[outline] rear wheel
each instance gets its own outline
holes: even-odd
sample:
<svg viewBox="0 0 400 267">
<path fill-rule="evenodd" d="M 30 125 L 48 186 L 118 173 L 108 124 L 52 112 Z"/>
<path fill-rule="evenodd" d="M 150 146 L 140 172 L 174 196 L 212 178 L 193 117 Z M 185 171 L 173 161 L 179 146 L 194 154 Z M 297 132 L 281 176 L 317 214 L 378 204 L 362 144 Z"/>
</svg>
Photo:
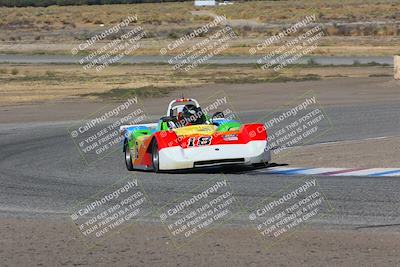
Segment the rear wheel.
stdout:
<svg viewBox="0 0 400 267">
<path fill-rule="evenodd" d="M 128 142 L 125 143 L 125 149 L 124 147 L 125 153 L 125 160 L 126 166 L 129 171 L 133 171 L 134 169 L 132 161 L 131 149 L 129 147 Z"/>
<path fill-rule="evenodd" d="M 156 141 L 154 141 L 152 147 L 152 154 L 151 152 L 152 158 L 152 163 L 154 172 L 159 172 L 159 155 L 158 146 Z"/>
</svg>

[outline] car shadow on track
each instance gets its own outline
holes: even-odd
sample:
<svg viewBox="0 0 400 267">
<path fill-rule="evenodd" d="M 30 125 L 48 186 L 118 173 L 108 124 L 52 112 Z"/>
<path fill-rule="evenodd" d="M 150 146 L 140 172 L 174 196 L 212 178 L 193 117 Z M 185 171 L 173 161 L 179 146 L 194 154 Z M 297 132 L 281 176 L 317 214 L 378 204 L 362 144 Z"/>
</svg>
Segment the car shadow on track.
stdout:
<svg viewBox="0 0 400 267">
<path fill-rule="evenodd" d="M 206 167 L 194 169 L 177 170 L 173 171 L 163 171 L 160 173 L 177 174 L 191 174 L 195 173 L 208 174 L 214 174 L 218 173 L 229 174 L 243 174 L 251 172 L 255 170 L 268 168 L 280 166 L 287 166 L 290 164 L 284 163 L 273 163 L 265 164 L 261 163 L 261 164 L 253 166 L 228 165 L 224 166 L 212 167 Z"/>
</svg>

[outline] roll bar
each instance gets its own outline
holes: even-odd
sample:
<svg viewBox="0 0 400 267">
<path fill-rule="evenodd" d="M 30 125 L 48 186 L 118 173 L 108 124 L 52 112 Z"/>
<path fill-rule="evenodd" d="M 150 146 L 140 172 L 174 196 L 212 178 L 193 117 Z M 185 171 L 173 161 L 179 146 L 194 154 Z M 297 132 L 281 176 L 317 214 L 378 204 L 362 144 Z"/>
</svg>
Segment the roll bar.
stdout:
<svg viewBox="0 0 400 267">
<path fill-rule="evenodd" d="M 195 107 L 200 107 L 200 106 L 197 100 L 189 98 L 179 98 L 181 99 L 177 99 L 173 100 L 169 103 L 167 111 L 166 116 L 171 116 L 172 112 L 173 106 L 175 103 L 187 103 L 191 102 L 195 104 L 197 106 Z M 176 107 L 178 107 L 177 105 Z"/>
</svg>

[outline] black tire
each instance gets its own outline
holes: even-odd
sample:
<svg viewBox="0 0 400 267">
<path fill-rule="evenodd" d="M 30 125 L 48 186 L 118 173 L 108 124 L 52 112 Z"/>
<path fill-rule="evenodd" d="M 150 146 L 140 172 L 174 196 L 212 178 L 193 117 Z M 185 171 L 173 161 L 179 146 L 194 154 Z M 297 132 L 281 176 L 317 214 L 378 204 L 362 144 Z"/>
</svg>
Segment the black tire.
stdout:
<svg viewBox="0 0 400 267">
<path fill-rule="evenodd" d="M 125 142 L 124 148 L 125 154 L 125 162 L 126 166 L 129 171 L 133 171 L 134 169 L 132 162 L 132 158 L 131 151 L 129 147 L 128 142 Z"/>
<path fill-rule="evenodd" d="M 153 167 L 153 171 L 157 173 L 160 171 L 159 166 L 159 154 L 157 141 L 154 141 L 152 145 L 151 151 L 152 163 Z"/>
</svg>

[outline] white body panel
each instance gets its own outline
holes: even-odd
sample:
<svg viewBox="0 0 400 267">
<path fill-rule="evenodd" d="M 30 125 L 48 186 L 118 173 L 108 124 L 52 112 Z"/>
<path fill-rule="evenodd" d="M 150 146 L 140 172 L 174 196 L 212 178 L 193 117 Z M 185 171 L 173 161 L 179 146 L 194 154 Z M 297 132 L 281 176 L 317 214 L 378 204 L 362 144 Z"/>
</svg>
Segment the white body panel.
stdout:
<svg viewBox="0 0 400 267">
<path fill-rule="evenodd" d="M 240 163 L 230 162 L 218 162 L 202 165 L 202 167 L 229 164 L 250 164 L 266 162 L 270 161 L 270 151 L 266 149 L 267 145 L 267 141 L 263 141 L 251 141 L 246 144 L 226 144 L 196 147 L 183 149 L 178 146 L 174 147 L 164 148 L 159 151 L 159 158 L 160 170 L 168 170 L 192 168 L 195 168 L 194 162 L 214 160 L 224 160 L 244 158 L 244 162 Z"/>
</svg>

